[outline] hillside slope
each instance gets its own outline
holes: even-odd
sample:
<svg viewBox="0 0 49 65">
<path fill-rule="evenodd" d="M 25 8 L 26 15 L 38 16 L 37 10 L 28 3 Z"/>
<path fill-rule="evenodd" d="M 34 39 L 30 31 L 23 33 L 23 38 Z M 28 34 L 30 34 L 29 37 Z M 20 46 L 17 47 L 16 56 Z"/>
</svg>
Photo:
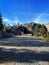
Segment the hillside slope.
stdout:
<svg viewBox="0 0 49 65">
<path fill-rule="evenodd" d="M 44 25 L 46 26 L 46 27 L 49 32 L 49 23 L 48 23 Z"/>
</svg>

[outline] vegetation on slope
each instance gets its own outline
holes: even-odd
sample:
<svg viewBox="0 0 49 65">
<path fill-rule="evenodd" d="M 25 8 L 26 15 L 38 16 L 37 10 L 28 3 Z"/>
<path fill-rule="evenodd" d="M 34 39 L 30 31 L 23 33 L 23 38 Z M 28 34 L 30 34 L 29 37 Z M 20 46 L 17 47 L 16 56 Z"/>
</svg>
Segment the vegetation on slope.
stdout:
<svg viewBox="0 0 49 65">
<path fill-rule="evenodd" d="M 44 37 L 44 40 L 48 42 L 49 42 L 49 32 L 48 32 L 46 27 L 43 25 L 42 24 L 40 28 L 38 24 L 37 26 L 36 24 L 34 32 L 34 36 L 40 36 Z"/>
<path fill-rule="evenodd" d="M 44 40 L 49 42 L 49 32 L 47 30 L 46 26 L 39 24 L 31 22 L 33 23 L 29 23 L 22 25 L 19 26 L 19 25 L 14 26 L 6 27 L 6 25 L 3 25 L 2 19 L 2 15 L 0 13 L 0 31 L 1 31 L 3 36 L 6 37 L 10 37 L 11 35 L 12 34 L 17 35 L 18 32 L 19 34 L 23 32 L 23 34 L 26 34 L 30 33 L 35 36 L 40 36 L 44 37 Z M 30 32 L 28 32 L 28 31 L 29 31 Z M 26 32 L 27 32 L 27 33 L 26 33 Z"/>
<path fill-rule="evenodd" d="M 0 31 L 2 31 L 4 26 L 3 27 L 2 19 L 2 15 L 0 13 Z"/>
</svg>

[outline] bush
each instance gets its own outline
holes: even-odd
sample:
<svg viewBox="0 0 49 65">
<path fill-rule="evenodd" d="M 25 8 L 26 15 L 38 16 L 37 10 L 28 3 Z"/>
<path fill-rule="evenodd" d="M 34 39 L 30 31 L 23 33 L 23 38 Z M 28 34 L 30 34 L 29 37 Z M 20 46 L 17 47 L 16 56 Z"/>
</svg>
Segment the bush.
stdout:
<svg viewBox="0 0 49 65">
<path fill-rule="evenodd" d="M 32 36 L 34 36 L 34 33 L 32 31 Z"/>
<path fill-rule="evenodd" d="M 47 36 L 47 34 L 43 34 L 45 35 L 42 37 L 46 38 Z"/>
<path fill-rule="evenodd" d="M 35 36 L 39 36 L 39 33 L 40 29 L 38 25 L 35 26 L 34 34 Z"/>
<path fill-rule="evenodd" d="M 49 42 L 49 33 L 47 32 L 44 36 L 44 40 L 48 42 Z"/>
<path fill-rule="evenodd" d="M 45 41 L 49 42 L 49 37 L 48 35 L 45 39 Z"/>
</svg>

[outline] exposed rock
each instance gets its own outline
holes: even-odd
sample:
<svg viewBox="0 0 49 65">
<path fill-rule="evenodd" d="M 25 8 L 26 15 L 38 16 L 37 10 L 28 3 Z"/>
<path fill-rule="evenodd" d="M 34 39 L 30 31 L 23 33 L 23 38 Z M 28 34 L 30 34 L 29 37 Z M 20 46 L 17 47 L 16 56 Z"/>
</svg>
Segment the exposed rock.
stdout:
<svg viewBox="0 0 49 65">
<path fill-rule="evenodd" d="M 46 27 L 49 33 L 49 23 L 44 25 L 46 26 Z"/>
<path fill-rule="evenodd" d="M 14 36 L 10 33 L 0 31 L 0 39 L 9 38 L 7 37 L 11 37 Z"/>
</svg>

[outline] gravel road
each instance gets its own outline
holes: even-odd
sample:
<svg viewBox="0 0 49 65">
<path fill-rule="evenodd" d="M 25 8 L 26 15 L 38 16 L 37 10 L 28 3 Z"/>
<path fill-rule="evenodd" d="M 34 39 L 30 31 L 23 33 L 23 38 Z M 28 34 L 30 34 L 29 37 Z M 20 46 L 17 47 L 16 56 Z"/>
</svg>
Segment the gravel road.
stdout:
<svg viewBox="0 0 49 65">
<path fill-rule="evenodd" d="M 8 38 L 1 40 L 0 41 L 0 65 L 49 65 L 49 43 L 45 42 L 42 40 L 36 37 L 30 36 L 16 36 L 12 38 Z"/>
</svg>

